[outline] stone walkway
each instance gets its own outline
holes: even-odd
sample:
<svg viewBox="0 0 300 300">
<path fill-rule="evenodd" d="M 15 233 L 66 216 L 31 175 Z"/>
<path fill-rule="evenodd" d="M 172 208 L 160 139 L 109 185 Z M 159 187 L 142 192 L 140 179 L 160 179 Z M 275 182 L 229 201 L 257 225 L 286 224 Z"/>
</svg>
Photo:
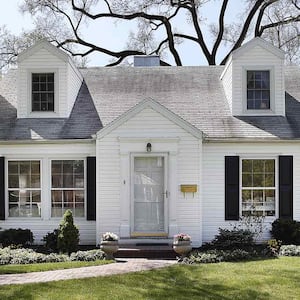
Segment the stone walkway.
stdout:
<svg viewBox="0 0 300 300">
<path fill-rule="evenodd" d="M 18 274 L 14 274 L 0 275 L 0 285 L 33 283 L 55 281 L 73 279 L 78 279 L 82 278 L 103 276 L 128 273 L 161 268 L 169 266 L 174 264 L 178 261 L 174 260 L 159 260 L 137 259 L 118 259 L 116 263 L 109 264 L 98 266 L 85 267 L 79 268 L 59 270 L 42 272 L 37 272 Z"/>
</svg>

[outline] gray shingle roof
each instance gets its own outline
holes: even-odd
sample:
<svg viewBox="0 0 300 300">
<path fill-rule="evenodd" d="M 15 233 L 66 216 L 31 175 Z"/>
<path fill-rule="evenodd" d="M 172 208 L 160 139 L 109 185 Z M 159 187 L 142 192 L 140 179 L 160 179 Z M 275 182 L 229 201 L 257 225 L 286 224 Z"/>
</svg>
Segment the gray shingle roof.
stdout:
<svg viewBox="0 0 300 300">
<path fill-rule="evenodd" d="M 80 70 L 85 80 L 81 88 L 70 116 L 68 119 L 16 119 L 16 70 L 11 71 L 0 83 L 0 140 L 49 139 L 82 139 L 89 138 L 104 126 L 110 123 L 132 107 L 145 99 L 150 97 L 187 121 L 211 138 L 278 138 L 283 139 L 300 138 L 300 67 L 286 67 L 286 117 L 271 116 L 265 117 L 236 117 L 232 116 L 219 78 L 223 70 L 223 66 L 207 66 L 205 67 L 162 67 L 134 68 L 126 67 L 104 68 L 89 68 Z"/>
</svg>

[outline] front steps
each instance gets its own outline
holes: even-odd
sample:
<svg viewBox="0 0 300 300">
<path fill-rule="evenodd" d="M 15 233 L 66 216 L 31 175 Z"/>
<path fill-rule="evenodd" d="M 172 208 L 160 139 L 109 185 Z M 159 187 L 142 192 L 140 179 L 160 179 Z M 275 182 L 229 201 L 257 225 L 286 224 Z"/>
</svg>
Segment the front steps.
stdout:
<svg viewBox="0 0 300 300">
<path fill-rule="evenodd" d="M 120 243 L 118 252 L 114 254 L 115 259 L 116 258 L 138 258 L 159 259 L 176 259 L 176 254 L 173 249 L 171 244 L 165 243 L 135 243 L 133 244 L 121 244 Z"/>
</svg>

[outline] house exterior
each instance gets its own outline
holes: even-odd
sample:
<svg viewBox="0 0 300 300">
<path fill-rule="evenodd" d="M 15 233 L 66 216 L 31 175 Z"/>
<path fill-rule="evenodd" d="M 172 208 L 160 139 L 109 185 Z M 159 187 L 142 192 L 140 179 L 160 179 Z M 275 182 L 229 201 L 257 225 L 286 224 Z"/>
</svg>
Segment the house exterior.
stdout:
<svg viewBox="0 0 300 300">
<path fill-rule="evenodd" d="M 147 66 L 77 69 L 68 55 L 43 40 L 19 55 L 17 69 L 9 71 L 0 82 L 0 228 L 28 228 L 33 231 L 36 243 L 40 243 L 44 235 L 57 227 L 66 208 L 72 209 L 75 221 L 79 228 L 81 244 L 98 244 L 102 233 L 109 231 L 117 233 L 123 243 L 154 242 L 169 243 L 175 233 L 184 232 L 191 235 L 195 247 L 212 239 L 220 227 L 229 227 L 242 217 L 254 211 L 265 218 L 266 227 L 263 238 L 269 238 L 268 227 L 277 217 L 300 219 L 300 67 L 284 67 L 284 52 L 256 37 L 232 53 L 225 66 L 187 67 L 168 67 L 152 66 L 147 57 L 141 58 Z"/>
</svg>

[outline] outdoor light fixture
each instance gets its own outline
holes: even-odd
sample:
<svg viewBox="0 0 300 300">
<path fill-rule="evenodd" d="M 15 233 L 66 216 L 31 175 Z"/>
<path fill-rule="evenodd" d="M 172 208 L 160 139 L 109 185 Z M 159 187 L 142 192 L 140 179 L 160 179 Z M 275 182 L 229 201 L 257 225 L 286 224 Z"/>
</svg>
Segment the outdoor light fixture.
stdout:
<svg viewBox="0 0 300 300">
<path fill-rule="evenodd" d="M 146 148 L 147 152 L 151 152 L 152 148 L 152 147 L 151 143 L 147 143 Z"/>
</svg>

